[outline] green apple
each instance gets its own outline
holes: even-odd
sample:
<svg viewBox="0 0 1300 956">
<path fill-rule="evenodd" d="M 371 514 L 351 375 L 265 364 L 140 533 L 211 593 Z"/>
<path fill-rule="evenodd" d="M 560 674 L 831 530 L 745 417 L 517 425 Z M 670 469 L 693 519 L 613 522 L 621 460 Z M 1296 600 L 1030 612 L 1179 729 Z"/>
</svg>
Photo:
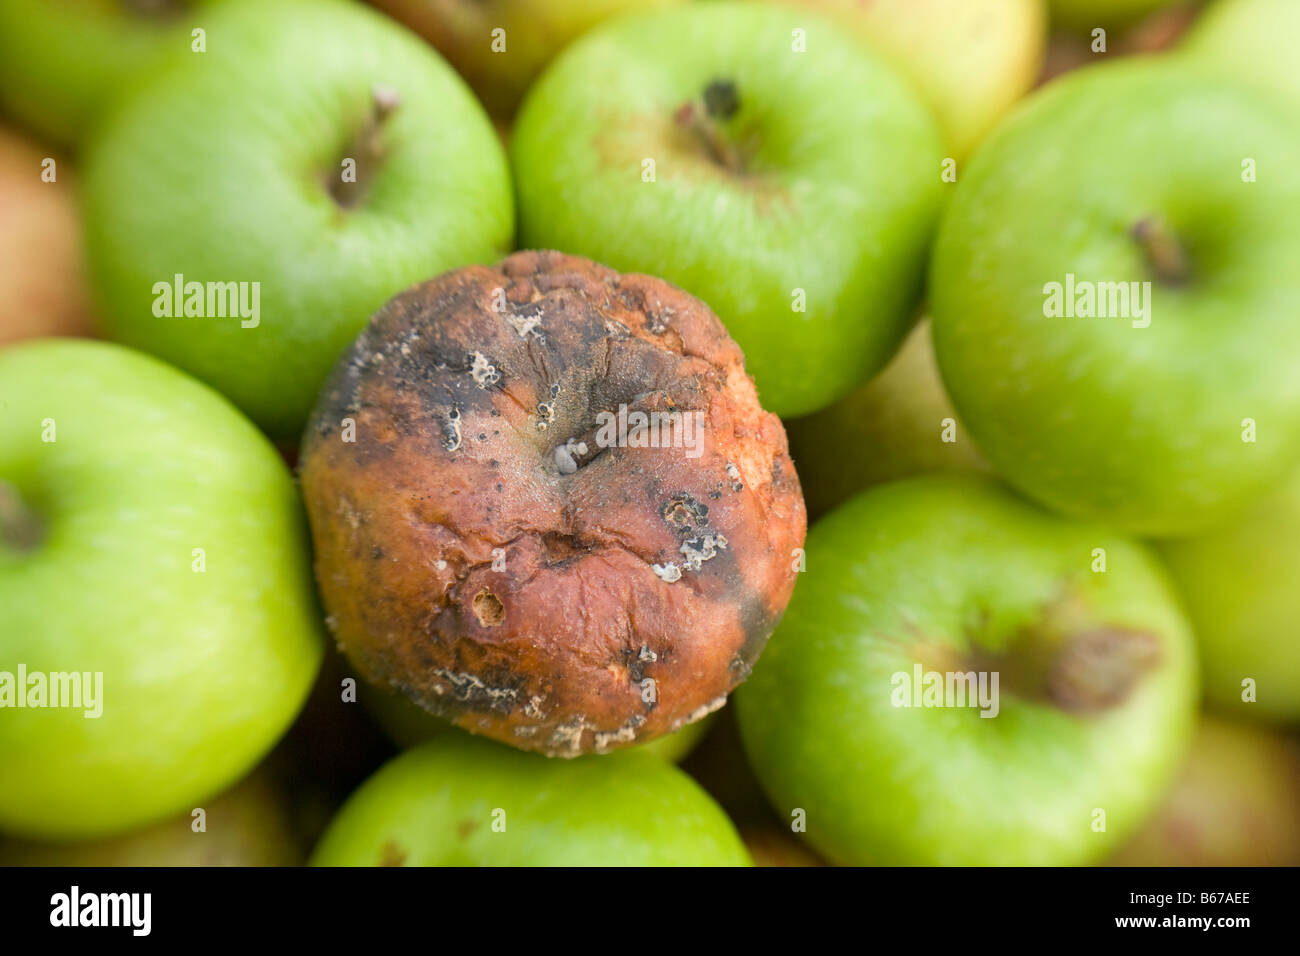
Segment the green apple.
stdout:
<svg viewBox="0 0 1300 956">
<path fill-rule="evenodd" d="M 295 716 L 312 683 L 323 648 L 301 507 L 292 478 L 273 446 L 221 396 L 157 360 L 115 345 L 77 340 L 41 340 L 0 351 L 0 646 L 0 829 L 16 834 L 62 839 L 107 835 L 186 811 L 239 779 L 267 752 Z"/>
<path fill-rule="evenodd" d="M 1202 719 L 1184 768 L 1156 814 L 1110 862 L 1115 866 L 1300 866 L 1300 756 L 1292 739 L 1234 724 Z"/>
<path fill-rule="evenodd" d="M 814 519 L 871 485 L 933 471 L 989 471 L 988 467 L 959 420 L 942 384 L 934 356 L 929 322 L 923 320 L 913 329 L 895 357 L 881 373 L 846 398 L 814 414 L 785 422 L 791 454 L 796 463 L 810 517 Z"/>
<path fill-rule="evenodd" d="M 1300 47 L 1300 4 L 1292 0 L 1218 0 L 1198 20 L 1183 42 L 1182 49 L 1185 54 L 1207 67 L 1256 83 L 1261 87 L 1276 90 L 1295 104 L 1300 104 L 1300 71 L 1297 67 L 1297 51 Z"/>
<path fill-rule="evenodd" d="M 1150 536 L 1188 534 L 1220 523 L 1282 477 L 1300 451 L 1300 288 L 1300 216 L 1300 178 L 1291 173 L 1300 163 L 1300 131 L 1284 108 L 1224 81 L 1199 76 L 1177 64 L 1131 61 L 1081 71 L 1049 85 L 985 142 L 948 205 L 932 257 L 930 305 L 941 375 L 962 419 L 995 469 L 1023 492 L 1058 511 Z"/>
<path fill-rule="evenodd" d="M 1043 62 L 1047 32 L 1047 14 L 1043 0 L 875 0 L 869 3 L 850 0 L 778 0 L 783 3 L 832 15 L 891 62 L 916 88 L 938 119 L 956 159 L 967 156 L 998 119 L 1034 85 Z"/>
<path fill-rule="evenodd" d="M 1197 637 L 1207 702 L 1230 718 L 1300 722 L 1300 471 L 1296 471 L 1275 491 L 1229 525 L 1197 537 L 1162 542 L 1159 549 L 1180 592 Z"/>
<path fill-rule="evenodd" d="M 457 728 L 449 721 L 426 711 L 404 694 L 391 693 L 373 685 L 359 682 L 360 696 L 372 717 L 394 743 L 403 748 L 409 748 L 443 734 L 464 732 Z M 711 724 L 711 715 L 641 745 L 636 748 L 671 762 L 681 761 L 693 750 Z M 605 755 L 591 755 L 588 759 L 600 759 Z"/>
<path fill-rule="evenodd" d="M 741 840 L 725 815 L 687 775 L 665 761 L 637 750 L 568 761 L 522 752 L 462 733 L 441 735 L 387 763 L 349 799 L 317 847 L 311 861 L 316 865 L 495 866 L 746 865 L 750 862 Z"/>
<path fill-rule="evenodd" d="M 1067 29 L 1090 30 L 1094 28 L 1110 28 L 1127 26 L 1160 9 L 1187 2 L 1187 0 L 1048 0 L 1050 17 L 1053 26 Z"/>
<path fill-rule="evenodd" d="M 281 784 L 267 771 L 259 770 L 220 796 L 196 806 L 177 817 L 117 836 L 69 843 L 0 838 L 0 866 L 105 867 L 210 866 L 297 866 L 303 862 L 304 854 L 291 822 L 289 806 Z"/>
<path fill-rule="evenodd" d="M 807 570 L 769 647 L 737 699 L 739 725 L 753 766 L 780 819 L 802 822 L 813 847 L 840 864 L 929 865 L 1074 865 L 1106 856 L 1144 821 L 1179 764 L 1196 712 L 1195 656 L 1187 624 L 1157 562 L 1140 546 L 1101 528 L 1046 514 L 977 476 L 922 476 L 870 489 L 815 524 L 807 540 Z"/>
<path fill-rule="evenodd" d="M 497 259 L 510 248 L 513 220 L 509 178 L 503 151 L 488 119 L 456 73 L 419 39 L 374 10 L 345 3 L 313 2 L 309 14 L 292 1 L 227 3 L 207 19 L 207 53 L 184 53 L 159 69 L 154 81 L 114 110 L 91 146 L 85 173 L 89 261 L 112 336 L 156 354 L 215 386 L 275 437 L 296 436 L 328 371 L 374 310 L 404 286 L 459 265 Z"/>
<path fill-rule="evenodd" d="M 172 52 L 189 49 L 194 40 L 192 30 L 205 27 L 208 8 L 220 0 L 5 0 L 0 5 L 0 105 L 17 120 L 48 137 L 68 145 L 79 144 L 113 102 L 142 81 L 152 66 Z"/>
<path fill-rule="evenodd" d="M 0 344 L 30 338 L 63 335 L 90 335 L 94 330 L 88 285 L 82 257 L 82 226 L 76 199 L 77 184 L 71 167 L 59 156 L 55 156 L 5 126 L 0 126 L 0 210 L 4 210 L 4 222 L 0 234 Z"/>
<path fill-rule="evenodd" d="M 376 5 L 426 38 L 445 56 L 469 82 L 490 112 L 497 117 L 510 117 L 533 80 L 563 47 L 601 22 L 625 13 L 684 2 L 680 0 L 373 0 Z"/>
<path fill-rule="evenodd" d="M 810 14 L 761 4 L 716 3 L 687 6 L 622 18 L 593 30 L 562 53 L 529 93 L 517 120 L 511 144 L 524 246 L 556 248 L 600 260 L 617 269 L 660 275 L 706 301 L 741 345 L 766 409 L 785 415 L 806 414 L 841 397 L 888 362 L 910 325 L 921 282 L 922 261 L 942 196 L 942 147 L 936 125 L 901 79 L 831 22 Z"/>
</svg>

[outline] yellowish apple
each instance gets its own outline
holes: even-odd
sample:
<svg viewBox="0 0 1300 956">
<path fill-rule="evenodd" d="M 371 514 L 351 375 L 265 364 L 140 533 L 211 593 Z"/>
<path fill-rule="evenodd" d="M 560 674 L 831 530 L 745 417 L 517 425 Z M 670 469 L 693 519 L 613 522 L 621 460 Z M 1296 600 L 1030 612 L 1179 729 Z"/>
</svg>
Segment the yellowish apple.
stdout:
<svg viewBox="0 0 1300 956">
<path fill-rule="evenodd" d="M 880 374 L 846 398 L 814 414 L 786 422 L 787 434 L 811 518 L 819 516 L 868 486 L 932 471 L 986 471 L 990 470 L 959 420 L 941 381 L 933 350 L 929 322 L 924 320 L 916 326 L 892 361 Z"/>
<path fill-rule="evenodd" d="M 415 31 L 437 48 L 467 80 L 495 118 L 510 117 L 531 82 L 564 46 L 599 23 L 623 13 L 683 2 L 679 0 L 373 0 L 374 4 Z"/>
<path fill-rule="evenodd" d="M 1002 115 L 1034 85 L 1043 61 L 1047 32 L 1047 14 L 1042 0 L 796 0 L 778 0 L 786 5 L 822 11 L 839 19 L 851 31 L 865 40 L 909 79 L 938 118 L 956 160 L 966 157 Z"/>
</svg>

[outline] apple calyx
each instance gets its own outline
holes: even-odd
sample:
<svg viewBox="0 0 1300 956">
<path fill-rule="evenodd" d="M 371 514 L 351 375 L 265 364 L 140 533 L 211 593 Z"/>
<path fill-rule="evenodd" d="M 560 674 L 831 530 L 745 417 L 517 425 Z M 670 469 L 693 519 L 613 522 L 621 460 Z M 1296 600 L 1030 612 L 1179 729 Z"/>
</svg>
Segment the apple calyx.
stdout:
<svg viewBox="0 0 1300 956">
<path fill-rule="evenodd" d="M 330 172 L 330 194 L 339 208 L 350 209 L 360 205 L 373 181 L 375 172 L 382 163 L 386 154 L 383 141 L 383 124 L 401 104 L 400 94 L 391 87 L 377 85 L 372 88 L 371 109 L 357 135 L 345 150 L 342 158 Z M 354 161 L 354 176 L 350 179 L 340 175 L 337 171 L 348 158 Z"/>
<path fill-rule="evenodd" d="M 1159 641 L 1152 635 L 1145 632 L 1113 627 L 1103 627 L 1071 634 L 1059 646 L 1046 673 L 1046 695 L 1056 706 L 1071 712 L 1091 714 L 1122 705 L 1132 693 L 1141 677 L 1158 662 L 1160 655 Z"/>
<path fill-rule="evenodd" d="M 1132 227 L 1131 234 L 1143 250 L 1148 266 L 1159 281 L 1170 286 L 1182 286 L 1190 279 L 1190 266 L 1185 248 L 1170 225 L 1161 217 L 1153 215 L 1142 218 Z"/>
<path fill-rule="evenodd" d="M 14 487 L 0 478 L 0 550 L 11 549 L 21 552 L 35 551 L 44 538 L 44 526 L 37 513 L 27 505 Z"/>
<path fill-rule="evenodd" d="M 700 97 L 683 103 L 674 113 L 674 120 L 682 127 L 690 131 L 705 148 L 715 163 L 738 175 L 744 172 L 744 160 L 736 144 L 721 126 L 736 114 L 740 107 L 738 90 L 734 82 L 726 79 L 715 79 L 706 86 Z"/>
<path fill-rule="evenodd" d="M 681 421 L 672 417 L 678 405 L 665 393 L 655 391 L 638 394 L 622 405 L 617 413 L 611 412 L 604 422 L 598 421 L 585 431 L 562 442 L 550 452 L 560 475 L 570 475 L 575 473 L 613 445 L 630 445 L 637 448 L 640 441 L 663 440 L 671 448 L 673 440 L 685 440 L 681 433 Z"/>
<path fill-rule="evenodd" d="M 1026 700 L 1037 701 L 1076 715 L 1097 714 L 1119 706 L 1128 700 L 1142 678 L 1160 661 L 1160 641 L 1151 633 L 1117 625 L 1093 624 L 1078 620 L 1061 621 L 1045 618 L 1020 630 L 995 651 L 985 650 L 974 640 L 965 654 L 952 647 L 941 650 L 931 646 L 923 662 L 942 670 L 998 672 L 1001 690 Z"/>
</svg>

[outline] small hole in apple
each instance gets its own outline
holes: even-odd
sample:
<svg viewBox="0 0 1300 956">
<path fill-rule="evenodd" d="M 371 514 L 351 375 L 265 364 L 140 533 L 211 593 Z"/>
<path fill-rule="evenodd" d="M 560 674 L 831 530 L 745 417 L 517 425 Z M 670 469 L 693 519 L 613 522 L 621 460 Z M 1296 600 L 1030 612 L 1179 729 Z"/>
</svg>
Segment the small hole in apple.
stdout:
<svg viewBox="0 0 1300 956">
<path fill-rule="evenodd" d="M 486 589 L 477 593 L 473 600 L 473 610 L 480 625 L 484 627 L 494 627 L 501 624 L 505 616 L 505 610 L 501 600 L 492 592 Z"/>
</svg>

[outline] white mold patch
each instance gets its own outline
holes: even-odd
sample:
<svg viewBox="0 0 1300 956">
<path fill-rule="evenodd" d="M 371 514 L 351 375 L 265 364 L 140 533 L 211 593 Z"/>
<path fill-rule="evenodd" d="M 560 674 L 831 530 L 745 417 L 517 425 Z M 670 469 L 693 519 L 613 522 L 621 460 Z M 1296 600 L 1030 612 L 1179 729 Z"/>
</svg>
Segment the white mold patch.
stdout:
<svg viewBox="0 0 1300 956">
<path fill-rule="evenodd" d="M 715 557 L 718 552 L 727 548 L 727 540 L 724 535 L 713 533 L 706 533 L 687 540 L 682 543 L 679 550 L 684 557 L 686 570 L 698 571 L 705 562 Z"/>
<path fill-rule="evenodd" d="M 675 562 L 669 562 L 666 564 L 652 564 L 652 570 L 666 583 L 672 583 L 680 580 L 682 573 L 681 569 Z"/>
<path fill-rule="evenodd" d="M 517 696 L 517 689 L 505 687 L 490 687 L 475 675 L 467 672 L 454 672 L 442 667 L 434 671 L 435 675 L 449 682 L 454 688 L 458 699 L 465 700 L 484 699 L 494 701 L 513 702 Z"/>
<path fill-rule="evenodd" d="M 579 467 L 578 458 L 586 456 L 589 450 L 587 443 L 573 439 L 569 439 L 562 445 L 557 447 L 554 454 L 556 465 L 561 474 L 567 475 L 575 473 Z"/>
<path fill-rule="evenodd" d="M 694 723 L 701 719 L 718 710 L 725 705 L 727 697 L 723 695 L 692 711 L 683 718 L 676 720 L 671 727 L 675 731 L 686 725 Z"/>
<path fill-rule="evenodd" d="M 480 352 L 476 351 L 470 355 L 472 365 L 470 371 L 472 379 L 479 388 L 485 390 L 500 382 L 502 376 L 495 366 Z"/>
<path fill-rule="evenodd" d="M 540 307 L 532 307 L 529 311 L 518 313 L 506 312 L 505 317 L 507 322 L 522 340 L 530 335 L 540 338 L 541 334 L 540 330 L 542 318 L 542 313 Z"/>
</svg>

